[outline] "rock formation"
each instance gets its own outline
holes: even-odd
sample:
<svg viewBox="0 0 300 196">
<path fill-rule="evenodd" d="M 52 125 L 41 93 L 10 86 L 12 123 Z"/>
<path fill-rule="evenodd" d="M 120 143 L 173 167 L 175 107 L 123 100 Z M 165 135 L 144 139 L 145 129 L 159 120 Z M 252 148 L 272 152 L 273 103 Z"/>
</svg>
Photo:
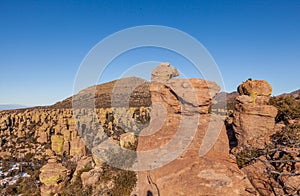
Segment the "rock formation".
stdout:
<svg viewBox="0 0 300 196">
<path fill-rule="evenodd" d="M 268 82 L 260 80 L 248 80 L 242 84 L 238 87 L 238 91 L 240 95 L 236 99 L 238 102 L 235 107 L 234 117 L 233 122 L 233 126 L 238 142 L 238 147 L 249 147 L 258 148 L 262 149 L 267 141 L 270 135 L 274 133 L 275 119 L 277 113 L 277 109 L 273 106 L 269 105 L 270 96 L 272 92 L 272 88 Z"/>
<path fill-rule="evenodd" d="M 269 102 L 272 88 L 266 81 L 248 80 L 239 86 L 234 115 L 227 117 L 225 129 L 223 113 L 214 112 L 213 104 L 215 96 L 220 89 L 217 83 L 200 79 L 189 79 L 175 78 L 179 72 L 168 63 L 163 63 L 153 70 L 151 83 L 137 78 L 128 78 L 88 88 L 82 91 L 77 95 L 51 106 L 0 112 L 0 173 L 3 179 L 0 179 L 0 195 L 32 194 L 51 195 L 59 194 L 64 195 L 126 195 L 205 195 L 300 195 L 299 125 L 277 124 L 274 129 L 274 121 L 277 111 Z M 97 148 L 108 141 L 123 150 L 132 152 L 129 156 L 108 148 L 103 157 L 99 156 Z M 105 162 L 104 157 L 108 157 L 109 161 L 119 162 L 124 161 L 125 165 L 135 168 L 139 163 L 146 171 L 141 169 L 136 172 L 119 169 L 108 165 L 112 162 Z M 238 140 L 238 146 L 230 151 L 228 138 Z M 91 110 L 86 104 L 95 99 L 95 109 Z M 143 152 L 155 151 L 149 156 L 143 156 Z M 299 122 L 299 119 L 292 119 L 286 123 Z M 72 110 L 72 101 L 77 107 Z M 135 190 L 131 193 L 134 186 Z"/>
<path fill-rule="evenodd" d="M 167 81 L 172 78 L 178 76 L 179 74 L 178 70 L 175 68 L 170 66 L 170 63 L 166 62 L 165 62 L 163 63 L 162 63 L 152 71 L 151 80 L 154 81 L 158 82 L 162 82 L 162 83 Z"/>
<path fill-rule="evenodd" d="M 224 126 L 218 127 L 222 129 L 220 134 L 216 142 L 205 156 L 200 157 L 199 150 L 203 141 L 209 126 L 216 127 L 223 123 L 222 118 L 209 113 L 209 108 L 215 95 L 220 89 L 216 83 L 197 79 L 181 79 L 171 78 L 168 71 L 163 75 L 162 73 L 158 76 L 164 79 L 157 81 L 157 77 L 151 82 L 150 87 L 152 106 L 150 123 L 148 127 L 141 131 L 141 135 L 138 139 L 138 144 L 137 151 L 140 152 L 158 148 L 163 150 L 164 146 L 173 139 L 175 134 L 182 128 L 187 132 L 195 127 L 196 122 L 196 132 L 190 145 L 184 152 L 172 161 L 161 167 L 147 171 L 139 171 L 138 176 L 137 187 L 134 193 L 138 195 L 207 195 L 251 195 L 255 190 L 242 172 L 238 168 L 234 160 L 228 156 L 229 146 Z M 183 145 L 186 139 L 183 134 L 175 146 L 171 146 L 166 153 L 170 153 L 179 146 Z M 187 119 L 193 119 L 197 120 L 192 124 Z M 157 163 L 164 161 L 158 158 Z M 155 157 L 149 157 L 149 161 Z M 152 75 L 157 74 L 156 70 Z M 168 70 L 173 70 L 169 66 Z M 152 135 L 147 133 L 152 131 Z"/>
<path fill-rule="evenodd" d="M 60 193 L 64 187 L 65 184 L 67 179 L 68 173 L 68 169 L 63 166 L 59 163 L 57 163 L 55 159 L 49 159 L 48 163 L 41 168 L 40 170 L 41 172 L 39 177 L 42 184 L 41 189 L 41 195 L 44 196 L 48 196 L 52 195 L 56 193 Z"/>
</svg>

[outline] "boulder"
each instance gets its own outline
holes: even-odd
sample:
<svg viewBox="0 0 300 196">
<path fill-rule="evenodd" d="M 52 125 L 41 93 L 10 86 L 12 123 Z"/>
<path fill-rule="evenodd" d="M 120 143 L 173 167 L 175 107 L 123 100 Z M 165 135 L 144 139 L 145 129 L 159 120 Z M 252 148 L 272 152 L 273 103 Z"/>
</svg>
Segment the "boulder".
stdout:
<svg viewBox="0 0 300 196">
<path fill-rule="evenodd" d="M 45 131 L 41 132 L 40 133 L 38 139 L 37 137 L 37 142 L 41 143 L 41 144 L 49 142 L 48 141 L 48 136 L 47 132 L 43 132 Z"/>
<path fill-rule="evenodd" d="M 73 176 L 77 176 L 80 171 L 86 168 L 92 168 L 94 165 L 92 157 L 88 156 L 90 157 L 85 156 L 81 158 L 77 163 L 76 169 L 73 175 Z"/>
<path fill-rule="evenodd" d="M 179 74 L 178 70 L 175 68 L 170 66 L 170 63 L 166 62 L 165 62 L 163 63 L 162 63 L 152 71 L 152 75 L 151 80 L 153 81 L 162 82 L 162 83 L 167 81 L 172 78 L 178 76 Z"/>
<path fill-rule="evenodd" d="M 102 169 L 101 172 L 97 172 L 99 171 L 92 169 L 94 170 L 91 170 L 87 172 L 83 172 L 81 175 L 81 180 L 84 188 L 85 187 L 92 186 L 97 186 L 95 185 L 99 184 L 100 179 L 101 175 Z"/>
<path fill-rule="evenodd" d="M 183 113 L 187 115 L 191 115 L 194 113 L 200 113 L 204 114 L 208 112 L 213 99 L 221 88 L 214 82 L 207 81 L 200 79 L 189 79 L 173 78 L 164 83 L 153 81 L 150 85 L 151 98 L 152 104 L 157 103 L 167 109 L 169 109 L 168 113 Z"/>
<path fill-rule="evenodd" d="M 120 136 L 120 145 L 122 148 L 131 149 L 133 150 L 136 149 L 137 143 L 137 138 L 134 134 L 134 133 L 127 132 L 129 133 L 125 133 Z"/>
<path fill-rule="evenodd" d="M 41 189 L 41 195 L 45 195 L 46 196 L 55 194 L 60 192 L 63 188 L 69 172 L 68 171 L 61 163 L 57 163 L 55 159 L 49 159 L 47 164 L 43 166 L 40 170 L 41 174 L 40 172 L 39 178 L 42 184 Z"/>
<path fill-rule="evenodd" d="M 247 81 L 242 83 L 238 88 L 238 92 L 240 95 L 257 96 L 270 96 L 272 93 L 272 87 L 267 81 L 263 80 L 256 80 L 248 79 Z"/>
</svg>

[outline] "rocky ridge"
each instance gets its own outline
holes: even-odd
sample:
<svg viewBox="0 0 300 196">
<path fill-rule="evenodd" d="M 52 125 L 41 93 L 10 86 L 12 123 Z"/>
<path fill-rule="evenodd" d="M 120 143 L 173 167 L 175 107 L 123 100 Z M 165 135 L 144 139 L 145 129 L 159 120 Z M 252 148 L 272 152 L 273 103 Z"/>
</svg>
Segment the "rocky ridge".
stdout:
<svg viewBox="0 0 300 196">
<path fill-rule="evenodd" d="M 1 138 L 0 155 L 2 167 L 0 183 L 2 195 L 16 194 L 33 195 L 79 195 L 167 195 L 300 195 L 299 178 L 299 126 L 292 124 L 298 120 L 293 118 L 286 123 L 274 123 L 277 109 L 269 104 L 272 88 L 266 81 L 256 80 L 248 80 L 239 86 L 234 114 L 228 117 L 224 123 L 224 117 L 211 110 L 216 95 L 220 89 L 216 83 L 199 79 L 187 79 L 175 78 L 179 72 L 168 63 L 163 63 L 152 72 L 153 81 L 149 83 L 136 78 L 125 79 L 88 88 L 76 95 L 52 106 L 0 112 L 0 134 Z M 106 141 L 137 153 L 130 157 L 117 153 L 108 160 L 120 162 L 124 161 L 133 166 L 139 161 L 150 168 L 145 171 L 132 172 L 108 166 L 94 151 Z M 157 148 L 160 156 L 143 157 L 137 152 L 142 152 Z M 86 103 L 96 102 L 96 109 L 92 111 Z M 182 152 L 177 156 L 172 158 L 172 153 Z M 76 110 L 71 110 L 72 103 L 76 105 Z M 175 145 L 166 145 L 175 141 Z"/>
</svg>

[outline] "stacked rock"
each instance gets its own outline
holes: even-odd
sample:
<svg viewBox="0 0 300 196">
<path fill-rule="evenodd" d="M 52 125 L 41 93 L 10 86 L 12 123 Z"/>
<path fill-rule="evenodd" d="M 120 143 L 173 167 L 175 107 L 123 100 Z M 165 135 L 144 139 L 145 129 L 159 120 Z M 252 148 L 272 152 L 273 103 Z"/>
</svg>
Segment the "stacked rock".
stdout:
<svg viewBox="0 0 300 196">
<path fill-rule="evenodd" d="M 235 107 L 234 117 L 233 122 L 233 126 L 238 142 L 238 147 L 251 147 L 260 149 L 264 148 L 264 146 L 269 137 L 273 133 L 275 122 L 275 118 L 277 114 L 277 109 L 273 106 L 269 105 L 269 102 L 272 91 L 272 87 L 267 81 L 261 80 L 253 80 L 249 79 L 238 87 L 238 91 L 239 95 L 236 99 L 238 102 Z"/>
</svg>

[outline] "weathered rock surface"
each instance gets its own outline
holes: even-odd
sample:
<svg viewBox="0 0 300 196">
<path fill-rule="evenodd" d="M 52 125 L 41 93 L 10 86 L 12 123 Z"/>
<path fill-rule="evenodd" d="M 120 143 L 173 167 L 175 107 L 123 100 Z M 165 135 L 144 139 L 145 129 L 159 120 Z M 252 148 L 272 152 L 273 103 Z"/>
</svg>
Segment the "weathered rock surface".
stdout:
<svg viewBox="0 0 300 196">
<path fill-rule="evenodd" d="M 246 95 L 250 96 L 253 95 L 260 96 L 264 96 L 269 97 L 272 93 L 272 88 L 270 84 L 267 81 L 263 80 L 256 80 L 248 79 L 247 81 L 241 84 L 238 88 L 238 93 L 241 95 Z"/>
<path fill-rule="evenodd" d="M 52 135 L 51 138 L 51 148 L 56 154 L 61 155 L 63 154 L 63 149 L 64 139 L 62 135 Z"/>
<path fill-rule="evenodd" d="M 101 175 L 101 170 L 100 172 L 96 172 L 96 170 L 91 170 L 87 172 L 83 172 L 81 175 L 81 180 L 84 187 L 93 186 L 97 186 L 95 185 L 99 184 L 100 179 Z"/>
<path fill-rule="evenodd" d="M 75 157 L 79 158 L 83 156 L 86 156 L 86 147 L 85 143 L 82 139 L 78 137 L 79 138 L 74 138 L 70 143 L 70 155 Z"/>
<path fill-rule="evenodd" d="M 268 82 L 260 80 L 248 80 L 242 84 L 238 88 L 238 92 L 241 94 L 236 99 L 238 102 L 235 107 L 234 117 L 233 122 L 233 126 L 238 142 L 238 147 L 249 147 L 258 148 L 262 149 L 267 141 L 269 137 L 274 131 L 275 122 L 275 118 L 277 114 L 277 110 L 274 106 L 268 105 L 271 93 L 272 93 L 272 88 Z"/>
<path fill-rule="evenodd" d="M 259 159 L 261 160 L 256 162 L 243 168 L 242 170 L 247 176 L 251 183 L 256 189 L 260 195 L 264 195 L 265 196 L 270 195 L 274 196 L 280 193 L 280 195 L 284 195 L 284 193 L 282 190 L 282 188 L 279 183 L 274 180 L 268 173 L 269 170 L 273 168 L 263 157 Z"/>
<path fill-rule="evenodd" d="M 137 151 L 141 152 L 156 149 L 166 150 L 166 153 L 171 153 L 180 148 L 184 148 L 186 141 L 190 139 L 185 136 L 192 129 L 196 129 L 191 142 L 182 154 L 169 163 L 159 165 L 158 168 L 147 171 L 138 171 L 138 178 L 137 187 L 134 193 L 138 195 L 146 195 L 148 194 L 157 195 L 248 195 L 255 194 L 255 190 L 244 174 L 238 168 L 234 159 L 229 158 L 229 145 L 222 117 L 207 113 L 214 97 L 220 89 L 214 82 L 210 82 L 199 79 L 178 79 L 172 78 L 163 83 L 155 81 L 151 82 L 150 87 L 152 106 L 150 125 L 142 131 L 138 141 Z M 200 156 L 199 151 L 207 135 L 210 135 L 207 146 L 212 146 L 204 156 Z M 178 131 L 182 131 L 182 135 L 175 145 L 170 146 L 166 149 L 163 148 L 172 141 Z M 157 159 L 156 164 L 164 163 L 163 158 Z M 148 157 L 145 162 L 152 161 L 153 157 Z M 196 121 L 188 121 L 193 118 Z M 207 130 L 211 130 L 209 134 Z M 217 140 L 214 140 L 214 135 Z"/>
<path fill-rule="evenodd" d="M 129 132 L 130 133 L 125 133 L 120 136 L 120 146 L 123 148 L 135 150 L 137 145 L 137 138 L 134 134 Z"/>
<path fill-rule="evenodd" d="M 86 157 L 82 157 L 77 163 L 77 165 L 73 175 L 76 176 L 77 176 L 80 171 L 86 168 L 93 168 L 94 166 L 93 158 L 89 156 L 84 156 Z"/>
<path fill-rule="evenodd" d="M 152 71 L 152 75 L 151 79 L 152 81 L 161 82 L 163 83 L 174 77 L 178 76 L 179 74 L 178 70 L 174 67 L 171 67 L 170 64 L 171 63 L 165 62 L 163 63 L 162 63 Z"/>
<path fill-rule="evenodd" d="M 86 150 L 92 146 L 96 146 L 107 140 L 123 148 L 141 152 L 156 149 L 164 156 L 153 156 L 145 157 L 143 164 L 153 166 L 149 171 L 138 171 L 138 181 L 135 193 L 141 195 L 271 195 L 275 192 L 280 195 L 289 194 L 299 194 L 294 190 L 299 190 L 299 175 L 282 175 L 281 184 L 269 176 L 277 164 L 284 174 L 299 172 L 299 153 L 296 148 L 285 148 L 281 151 L 291 152 L 287 158 L 292 159 L 293 163 L 269 164 L 267 159 L 262 162 L 258 160 L 246 164 L 242 169 L 238 168 L 232 155 L 229 155 L 229 143 L 222 117 L 209 113 L 216 94 L 220 89 L 216 83 L 198 79 L 189 79 L 173 78 L 178 75 L 178 71 L 167 63 L 163 63 L 153 73 L 151 83 L 135 78 L 129 78 L 96 86 L 83 90 L 77 98 L 78 110 L 71 110 L 72 98 L 60 102 L 50 107 L 41 107 L 12 111 L 0 112 L 0 157 L 6 160 L 10 158 L 22 162 L 26 161 L 27 167 L 31 167 L 33 163 L 41 168 L 40 179 L 41 185 L 32 186 L 41 190 L 42 195 L 60 194 L 65 195 L 77 195 L 70 189 L 83 191 L 88 195 L 109 195 L 116 185 L 123 185 L 123 182 L 133 182 L 128 193 L 134 185 L 135 181 L 134 173 L 113 168 L 104 163 L 98 156 Z M 234 119 L 227 120 L 228 125 L 232 123 L 240 147 L 248 147 L 261 148 L 267 141 L 273 130 L 280 130 L 286 125 L 278 123 L 274 129 L 274 120 L 277 110 L 272 106 L 268 105 L 272 89 L 266 81 L 249 80 L 238 87 L 240 95 L 236 99 L 237 103 Z M 84 103 L 88 103 L 95 98 L 96 107 L 95 116 L 91 115 L 89 108 L 85 108 Z M 136 157 L 132 155 L 127 161 L 131 165 Z M 166 155 L 174 156 L 169 162 L 165 163 Z M 133 133 L 140 133 L 138 140 Z M 36 182 L 36 178 L 32 175 L 32 183 Z M 180 154 L 176 155 L 177 150 L 183 150 Z M 204 153 L 199 150 L 206 146 Z M 124 100 L 129 100 L 124 106 Z M 284 185 L 285 193 L 281 190 Z M 14 187 L 20 187 L 18 183 Z M 155 160 L 153 164 L 148 163 Z M 263 156 L 258 159 L 263 160 Z"/>
<path fill-rule="evenodd" d="M 151 191 L 155 195 L 184 195 L 251 195 L 250 191 L 255 194 L 255 190 L 244 174 L 238 168 L 234 160 L 228 154 L 228 142 L 225 138 L 227 137 L 224 127 L 222 130 L 218 140 L 213 146 L 209 153 L 202 157 L 199 156 L 199 149 L 210 120 L 210 115 L 201 115 L 201 122 L 192 143 L 184 154 L 180 156 L 173 161 L 162 167 L 150 171 L 142 172 L 138 172 L 137 193 L 139 195 L 146 195 L 147 191 Z M 173 126 L 164 125 L 158 133 L 157 133 L 148 140 L 144 139 L 145 138 L 139 140 L 138 150 L 147 150 L 160 147 L 171 140 L 175 131 Z M 177 124 L 179 119 L 172 118 L 172 124 Z M 157 143 L 151 142 L 156 139 Z"/>
<path fill-rule="evenodd" d="M 42 184 L 41 189 L 41 194 L 46 196 L 55 194 L 60 192 L 63 188 L 68 175 L 68 171 L 62 164 L 58 163 L 57 163 L 55 159 L 50 159 L 47 164 L 43 166 L 40 170 L 41 172 L 39 177 Z"/>
</svg>

